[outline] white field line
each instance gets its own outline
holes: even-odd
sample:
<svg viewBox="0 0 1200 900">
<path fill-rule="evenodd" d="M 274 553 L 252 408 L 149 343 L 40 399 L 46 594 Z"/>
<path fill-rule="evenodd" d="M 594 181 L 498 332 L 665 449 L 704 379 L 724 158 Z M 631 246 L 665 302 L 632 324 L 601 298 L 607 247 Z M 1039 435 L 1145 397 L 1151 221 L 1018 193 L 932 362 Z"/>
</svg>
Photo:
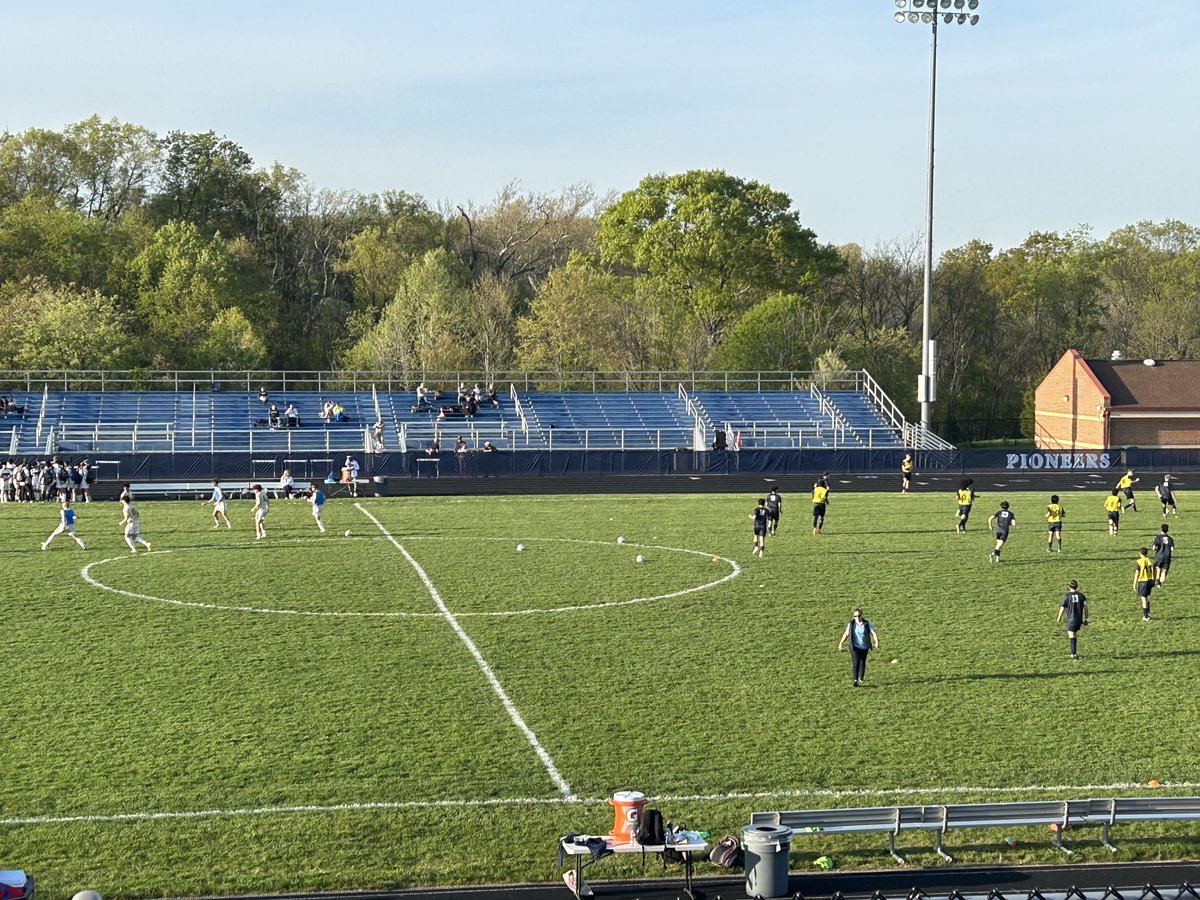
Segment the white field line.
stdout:
<svg viewBox="0 0 1200 900">
<path fill-rule="evenodd" d="M 56 816 L 0 817 L 0 827 L 51 825 L 79 823 L 114 823 L 168 820 L 207 819 L 297 814 L 327 814 L 341 812 L 392 811 L 449 808 L 473 808 L 530 806 L 607 805 L 609 798 L 581 798 L 573 795 L 547 798 L 529 797 L 495 798 L 476 800 L 462 799 L 392 802 L 368 802 L 325 805 L 299 805 L 197 810 Z M 811 789 L 679 795 L 651 795 L 654 802 L 715 802 L 778 799 L 835 799 L 878 796 L 946 795 L 1083 794 L 1133 790 L 1147 787 L 1139 781 L 1107 784 L 1063 785 L 1036 785 L 1013 787 L 956 786 L 952 787 L 916 787 L 881 789 Z M 1166 782 L 1151 792 L 1163 793 L 1169 789 L 1194 790 L 1200 787 L 1200 782 Z"/>
<path fill-rule="evenodd" d="M 99 581 L 90 573 L 94 567 L 130 560 L 131 554 L 122 555 L 94 561 L 83 566 L 80 574 L 83 579 L 95 588 L 131 598 L 181 607 L 255 614 L 337 618 L 438 618 L 441 612 L 300 610 L 294 609 L 239 606 L 197 601 L 184 601 L 116 588 Z M 742 570 L 737 561 L 715 555 L 713 558 L 730 566 L 730 571 L 719 579 L 664 594 L 547 608 L 528 608 L 517 610 L 462 611 L 453 614 L 457 617 L 505 617 L 540 614 L 556 614 L 612 608 L 670 599 L 713 588 L 739 576 Z M 709 552 L 683 548 L 627 542 L 624 547 L 665 551 L 709 557 Z M 531 542 L 550 542 L 610 546 L 612 542 L 561 538 L 524 538 Z M 213 547 L 197 546 L 164 549 L 156 553 L 196 552 L 217 549 Z M 278 543 L 307 543 L 326 542 L 323 537 L 273 542 Z M 475 540 L 512 542 L 516 538 L 494 537 Z M 419 540 L 448 540 L 439 536 Z"/>
<path fill-rule="evenodd" d="M 398 549 L 419 576 L 444 619 L 452 628 L 475 660 L 513 722 L 524 735 L 531 745 L 565 800 L 577 800 L 576 796 L 533 731 L 526 723 L 478 648 L 447 607 L 426 572 L 404 546 L 397 541 L 380 521 L 357 501 L 354 506 L 372 521 L 392 545 Z"/>
</svg>

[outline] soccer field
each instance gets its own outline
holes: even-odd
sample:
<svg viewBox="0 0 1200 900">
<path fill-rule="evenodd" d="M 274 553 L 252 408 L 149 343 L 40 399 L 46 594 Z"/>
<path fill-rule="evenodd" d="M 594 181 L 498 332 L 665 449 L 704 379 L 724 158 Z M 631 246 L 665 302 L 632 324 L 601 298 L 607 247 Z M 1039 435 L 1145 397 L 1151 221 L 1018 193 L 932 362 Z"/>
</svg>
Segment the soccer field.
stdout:
<svg viewBox="0 0 1200 900">
<path fill-rule="evenodd" d="M 824 535 L 813 537 L 804 498 L 785 497 L 781 533 L 768 538 L 765 559 L 752 558 L 749 514 L 758 497 L 730 495 L 339 499 L 327 503 L 322 536 L 303 501 L 272 502 L 266 541 L 254 541 L 248 501 L 230 503 L 233 530 L 215 529 L 203 503 L 142 502 L 142 530 L 155 550 L 132 555 L 121 539 L 117 503 L 79 505 L 82 551 L 65 536 L 38 552 L 57 520 L 54 504 L 0 506 L 3 751 L 0 755 L 0 868 L 26 868 L 50 898 L 94 886 L 107 896 L 139 897 L 555 879 L 554 838 L 568 831 L 606 832 L 613 818 L 603 799 L 619 789 L 643 790 L 672 818 L 719 835 L 738 829 L 754 809 L 1143 794 L 1151 778 L 1182 795 L 1200 791 L 1199 594 L 1191 561 L 1200 533 L 1187 493 L 1170 525 L 1178 546 L 1173 573 L 1153 597 L 1154 620 L 1144 624 L 1131 586 L 1134 557 L 1164 522 L 1151 495 L 1108 536 L 1100 493 L 1065 493 L 1064 553 L 1046 554 L 1043 493 L 981 496 L 966 535 L 956 535 L 953 495 L 833 494 Z M 835 649 L 853 606 L 862 605 L 881 638 L 863 688 L 851 687 L 848 654 Z M 885 865 L 878 840 L 796 838 L 793 868 L 829 851 L 844 865 Z M 1088 595 L 1092 617 L 1074 661 L 1054 616 L 1069 577 Z M 960 861 L 1051 861 L 1040 835 L 1012 850 L 989 834 L 955 852 Z M 1000 565 L 989 564 L 986 520 L 1000 499 L 1010 500 L 1018 522 Z M 1120 858 L 1195 855 L 1197 845 L 1176 827 L 1168 840 L 1123 842 Z M 1084 839 L 1078 859 L 1112 857 Z M 919 846 L 911 861 L 934 865 L 934 853 Z"/>
</svg>

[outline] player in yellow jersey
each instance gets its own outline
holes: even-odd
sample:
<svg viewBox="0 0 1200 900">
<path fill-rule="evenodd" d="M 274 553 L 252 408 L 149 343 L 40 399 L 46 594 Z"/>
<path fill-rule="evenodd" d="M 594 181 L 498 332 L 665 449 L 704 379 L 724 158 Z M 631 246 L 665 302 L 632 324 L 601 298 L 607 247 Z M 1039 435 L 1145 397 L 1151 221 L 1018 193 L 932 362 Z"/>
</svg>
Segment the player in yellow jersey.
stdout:
<svg viewBox="0 0 1200 900">
<path fill-rule="evenodd" d="M 965 478 L 960 481 L 960 487 L 955 495 L 958 506 L 958 513 L 957 532 L 962 534 L 966 533 L 966 526 L 974 499 L 976 495 L 972 488 L 973 478 Z"/>
<path fill-rule="evenodd" d="M 1051 495 L 1049 504 L 1046 508 L 1045 518 L 1048 524 L 1047 553 L 1051 553 L 1053 541 L 1057 538 L 1058 552 L 1062 553 L 1062 521 L 1066 512 L 1060 504 L 1058 495 Z"/>
<path fill-rule="evenodd" d="M 1125 475 L 1120 478 L 1116 486 L 1116 490 L 1125 494 L 1126 502 L 1124 508 L 1128 509 L 1132 508 L 1136 513 L 1137 510 L 1135 497 L 1131 486 L 1141 480 L 1134 476 L 1133 469 L 1128 469 Z"/>
<path fill-rule="evenodd" d="M 908 493 L 911 485 L 911 481 L 914 470 L 914 465 L 913 454 L 907 451 L 901 463 L 902 483 L 902 493 Z"/>
<path fill-rule="evenodd" d="M 828 503 L 829 491 L 828 484 L 823 478 L 814 485 L 812 494 L 813 512 L 813 535 L 821 535 Z"/>
<path fill-rule="evenodd" d="M 1110 536 L 1116 536 L 1118 532 L 1121 509 L 1121 502 L 1118 495 L 1118 491 L 1115 487 L 1111 492 L 1110 496 L 1105 499 L 1104 506 L 1107 513 L 1109 532 Z"/>
<path fill-rule="evenodd" d="M 1139 556 L 1135 563 L 1133 578 L 1133 587 L 1141 602 L 1143 617 L 1143 621 L 1151 620 L 1150 605 L 1150 595 L 1155 583 L 1155 567 L 1153 562 L 1148 556 L 1148 548 L 1143 547 L 1139 551 Z"/>
</svg>

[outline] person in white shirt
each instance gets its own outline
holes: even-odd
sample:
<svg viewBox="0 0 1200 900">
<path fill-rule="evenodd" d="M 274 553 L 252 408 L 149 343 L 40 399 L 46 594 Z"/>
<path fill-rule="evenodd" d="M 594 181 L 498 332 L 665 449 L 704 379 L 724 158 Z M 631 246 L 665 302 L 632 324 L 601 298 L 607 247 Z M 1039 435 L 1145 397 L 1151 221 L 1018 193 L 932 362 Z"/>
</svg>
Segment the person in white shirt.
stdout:
<svg viewBox="0 0 1200 900">
<path fill-rule="evenodd" d="M 149 552 L 152 548 L 152 544 L 140 537 L 140 522 L 139 509 L 131 502 L 122 504 L 123 515 L 120 524 L 124 526 L 124 535 L 125 541 L 130 548 L 131 553 L 137 553 L 136 543 L 143 544 Z"/>
</svg>

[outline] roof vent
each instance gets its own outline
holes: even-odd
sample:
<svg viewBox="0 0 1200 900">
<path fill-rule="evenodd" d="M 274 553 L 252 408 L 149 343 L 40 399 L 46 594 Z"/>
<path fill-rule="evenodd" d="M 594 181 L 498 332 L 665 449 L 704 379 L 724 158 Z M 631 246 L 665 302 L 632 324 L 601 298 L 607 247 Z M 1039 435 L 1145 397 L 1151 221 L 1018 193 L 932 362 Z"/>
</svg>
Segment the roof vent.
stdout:
<svg viewBox="0 0 1200 900">
<path fill-rule="evenodd" d="M 1153 367 L 1157 365 L 1156 360 L 1152 358 L 1147 358 L 1143 360 L 1143 364 L 1148 367 Z"/>
<path fill-rule="evenodd" d="M 1122 351 L 1118 350 L 1113 350 L 1111 354 L 1111 361 L 1119 361 L 1123 359 Z"/>
</svg>

